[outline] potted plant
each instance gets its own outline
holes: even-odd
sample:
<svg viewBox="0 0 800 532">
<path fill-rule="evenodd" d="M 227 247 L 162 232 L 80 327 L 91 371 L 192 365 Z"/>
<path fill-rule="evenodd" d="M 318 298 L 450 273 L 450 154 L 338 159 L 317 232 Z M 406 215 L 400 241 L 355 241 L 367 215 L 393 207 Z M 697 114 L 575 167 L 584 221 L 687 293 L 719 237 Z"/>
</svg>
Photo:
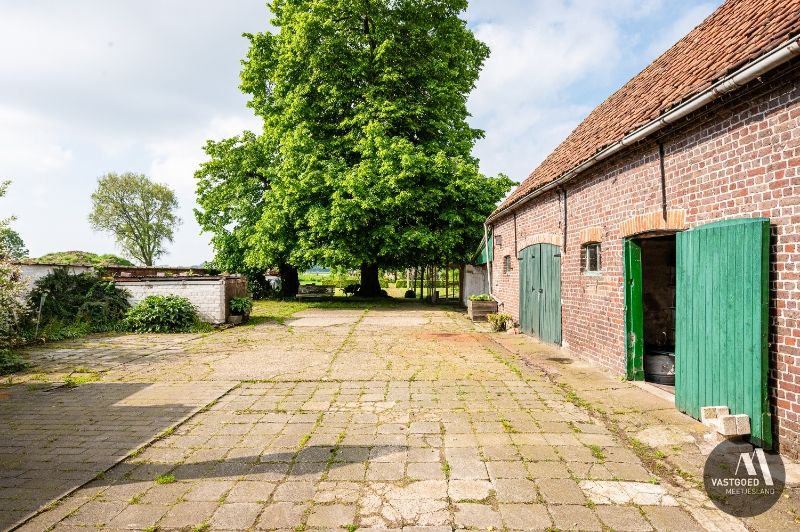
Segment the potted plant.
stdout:
<svg viewBox="0 0 800 532">
<path fill-rule="evenodd" d="M 473 321 L 486 320 L 488 314 L 497 312 L 498 308 L 497 303 L 489 294 L 481 294 L 469 296 L 467 305 L 469 318 Z"/>
<path fill-rule="evenodd" d="M 229 322 L 233 324 L 239 324 L 248 320 L 252 309 L 252 299 L 249 297 L 237 297 L 231 299 L 229 304 L 230 308 L 230 313 Z"/>
</svg>

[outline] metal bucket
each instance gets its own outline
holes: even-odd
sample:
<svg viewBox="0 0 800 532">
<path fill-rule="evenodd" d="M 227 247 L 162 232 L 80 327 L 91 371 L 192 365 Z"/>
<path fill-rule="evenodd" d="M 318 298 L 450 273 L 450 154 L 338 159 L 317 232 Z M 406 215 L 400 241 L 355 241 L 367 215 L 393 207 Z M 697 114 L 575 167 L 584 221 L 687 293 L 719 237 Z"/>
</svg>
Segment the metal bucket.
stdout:
<svg viewBox="0 0 800 532">
<path fill-rule="evenodd" d="M 645 381 L 666 385 L 675 385 L 675 356 L 673 352 L 662 349 L 645 349 L 644 363 Z"/>
</svg>

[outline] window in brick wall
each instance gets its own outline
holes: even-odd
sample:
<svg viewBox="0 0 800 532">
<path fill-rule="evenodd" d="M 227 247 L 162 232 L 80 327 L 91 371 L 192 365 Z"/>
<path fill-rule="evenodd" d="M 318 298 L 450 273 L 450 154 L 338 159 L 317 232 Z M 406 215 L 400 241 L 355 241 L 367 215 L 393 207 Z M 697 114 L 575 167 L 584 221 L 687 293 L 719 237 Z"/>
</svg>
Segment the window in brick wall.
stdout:
<svg viewBox="0 0 800 532">
<path fill-rule="evenodd" d="M 507 274 L 510 273 L 510 272 L 512 268 L 511 263 L 511 257 L 510 255 L 506 255 L 504 256 L 503 265 L 503 272 Z"/>
<path fill-rule="evenodd" d="M 494 240 L 495 246 L 499 248 L 503 246 L 503 240 L 502 235 L 497 234 L 499 235 L 494 235 Z"/>
<path fill-rule="evenodd" d="M 586 243 L 581 248 L 581 272 L 585 273 L 594 272 L 601 272 L 601 247 L 600 243 Z"/>
</svg>

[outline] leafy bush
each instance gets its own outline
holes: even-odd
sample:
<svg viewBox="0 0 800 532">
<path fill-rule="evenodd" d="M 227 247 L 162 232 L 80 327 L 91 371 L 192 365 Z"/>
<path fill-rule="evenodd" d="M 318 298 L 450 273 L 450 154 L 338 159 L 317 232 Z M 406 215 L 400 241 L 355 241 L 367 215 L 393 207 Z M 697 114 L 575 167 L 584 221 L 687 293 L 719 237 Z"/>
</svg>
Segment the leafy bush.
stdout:
<svg viewBox="0 0 800 532">
<path fill-rule="evenodd" d="M 31 365 L 29 364 L 9 350 L 0 348 L 0 375 L 6 375 L 26 369 Z"/>
<path fill-rule="evenodd" d="M 414 290 L 410 290 L 410 289 L 405 292 L 404 298 L 409 299 L 414 299 L 416 296 L 416 294 Z"/>
<path fill-rule="evenodd" d="M 407 280 L 402 279 L 398 279 L 395 283 L 395 288 L 407 288 L 408 284 Z"/>
<path fill-rule="evenodd" d="M 488 294 L 483 294 L 473 295 L 469 296 L 469 300 L 474 301 L 491 301 L 494 299 Z"/>
<path fill-rule="evenodd" d="M 19 335 L 21 322 L 25 315 L 27 309 L 20 303 L 24 288 L 19 268 L 4 259 L 0 252 L 0 351 L 9 349 L 12 343 Z"/>
<path fill-rule="evenodd" d="M 237 315 L 245 315 L 250 313 L 252 309 L 253 304 L 251 298 L 247 297 L 238 297 L 230 299 L 230 309 L 232 314 Z"/>
<path fill-rule="evenodd" d="M 129 306 L 127 300 L 128 292 L 116 287 L 113 282 L 104 280 L 96 273 L 71 274 L 67 268 L 57 268 L 50 274 L 36 281 L 29 297 L 28 305 L 31 315 L 37 316 L 41 303 L 41 314 L 40 327 L 55 322 L 66 324 L 78 322 L 90 325 L 93 330 L 105 330 L 122 319 Z"/>
<path fill-rule="evenodd" d="M 507 330 L 508 322 L 513 319 L 511 315 L 506 313 L 487 313 L 487 319 L 491 326 L 493 331 L 497 332 L 501 332 Z"/>
<path fill-rule="evenodd" d="M 189 300 L 183 297 L 169 295 L 167 296 L 148 296 L 136 305 L 128 310 L 125 319 L 125 325 L 127 329 L 135 332 L 148 333 L 186 332 L 191 330 L 198 321 L 197 312 Z"/>
</svg>

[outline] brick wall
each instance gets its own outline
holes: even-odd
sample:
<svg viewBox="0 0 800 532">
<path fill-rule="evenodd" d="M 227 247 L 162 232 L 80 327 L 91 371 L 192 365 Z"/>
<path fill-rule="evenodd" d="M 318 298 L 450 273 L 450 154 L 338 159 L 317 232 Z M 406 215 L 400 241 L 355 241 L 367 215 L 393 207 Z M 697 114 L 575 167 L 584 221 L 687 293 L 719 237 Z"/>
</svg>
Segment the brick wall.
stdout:
<svg viewBox="0 0 800 532">
<path fill-rule="evenodd" d="M 668 224 L 662 223 L 662 192 L 657 141 L 651 139 L 596 167 L 566 185 L 566 221 L 564 217 L 564 193 L 551 191 L 516 209 L 516 250 L 514 235 L 514 217 L 510 214 L 494 222 L 494 235 L 501 235 L 502 246 L 495 246 L 492 276 L 493 292 L 507 311 L 518 318 L 518 263 L 512 259 L 512 271 L 503 273 L 503 257 L 550 235 L 562 236 L 566 222 L 566 242 L 562 242 L 562 296 L 564 345 L 578 356 L 595 361 L 614 372 L 624 373 L 624 310 L 622 250 L 623 236 L 649 229 L 681 229 L 728 218 L 764 216 L 771 219 L 770 389 L 774 425 L 782 453 L 800 457 L 800 291 L 800 79 L 797 60 L 721 104 L 696 115 L 678 128 L 663 133 L 666 205 L 669 212 Z M 587 235 L 593 237 L 602 236 L 602 273 L 590 275 L 580 272 L 580 245 Z"/>
</svg>

